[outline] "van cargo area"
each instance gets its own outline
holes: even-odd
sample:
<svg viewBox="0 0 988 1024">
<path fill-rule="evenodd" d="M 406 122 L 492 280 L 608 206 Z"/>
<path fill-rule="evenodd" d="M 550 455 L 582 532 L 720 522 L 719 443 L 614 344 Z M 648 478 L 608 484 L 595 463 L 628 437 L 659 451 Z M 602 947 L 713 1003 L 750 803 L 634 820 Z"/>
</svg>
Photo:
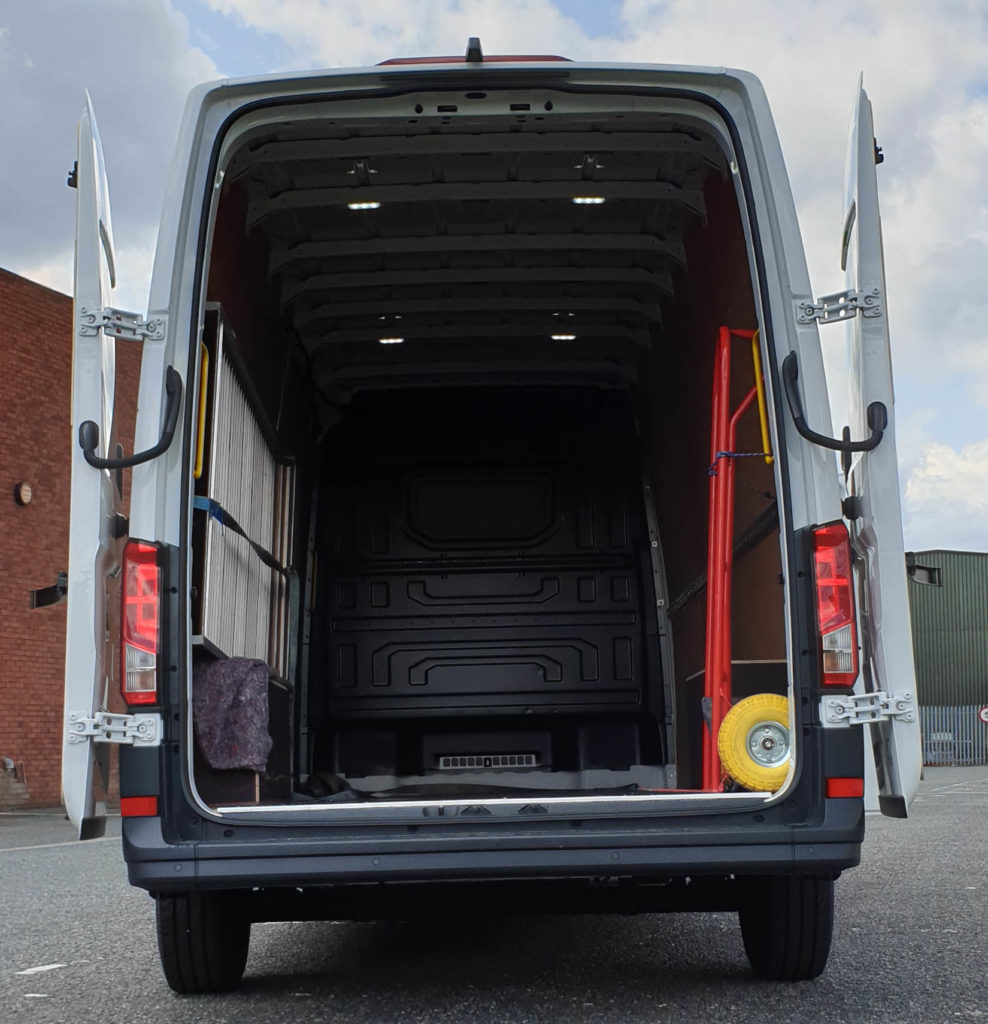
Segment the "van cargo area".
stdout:
<svg viewBox="0 0 988 1024">
<path fill-rule="evenodd" d="M 233 132 L 224 152 L 203 273 L 207 316 L 188 391 L 200 429 L 189 431 L 189 462 L 197 462 L 192 519 L 192 774 L 201 802 L 215 809 L 328 813 L 353 806 L 464 801 L 489 814 L 490 800 L 685 796 L 702 790 L 709 483 L 724 461 L 710 446 L 715 353 L 721 325 L 751 332 L 758 326 L 738 173 L 700 105 L 609 96 L 607 114 L 565 113 L 552 89 L 420 94 L 388 100 L 377 117 L 345 100 L 264 111 Z M 754 408 L 738 420 L 730 625 L 734 696 L 789 692 L 776 478 Z M 753 388 L 758 370 L 750 343 L 738 343 L 731 352 L 731 408 Z M 237 679 L 215 684 L 216 665 L 226 658 Z M 724 799 L 736 786 L 724 780 L 705 799 Z"/>
</svg>

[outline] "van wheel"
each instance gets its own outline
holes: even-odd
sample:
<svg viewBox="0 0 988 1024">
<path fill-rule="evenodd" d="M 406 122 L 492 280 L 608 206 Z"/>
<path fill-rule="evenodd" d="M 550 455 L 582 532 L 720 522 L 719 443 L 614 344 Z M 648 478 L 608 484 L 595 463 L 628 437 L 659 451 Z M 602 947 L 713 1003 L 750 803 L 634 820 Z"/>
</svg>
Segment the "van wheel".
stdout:
<svg viewBox="0 0 988 1024">
<path fill-rule="evenodd" d="M 774 792 L 782 786 L 788 773 L 790 758 L 789 712 L 788 701 L 784 696 L 773 694 L 757 694 L 741 700 L 729 710 L 719 728 L 717 739 L 718 752 L 724 771 L 743 787 L 750 790 Z"/>
<path fill-rule="evenodd" d="M 745 950 L 755 977 L 774 980 L 805 980 L 820 976 L 826 965 L 832 940 L 834 879 L 793 876 L 750 878 L 738 913 Z"/>
<path fill-rule="evenodd" d="M 250 923 L 237 897 L 226 894 L 206 893 L 190 893 L 177 895 L 159 895 L 156 900 L 156 923 L 160 960 L 167 983 L 176 993 L 185 994 L 220 992 L 236 987 L 242 978 L 247 960 L 250 935 Z"/>
</svg>

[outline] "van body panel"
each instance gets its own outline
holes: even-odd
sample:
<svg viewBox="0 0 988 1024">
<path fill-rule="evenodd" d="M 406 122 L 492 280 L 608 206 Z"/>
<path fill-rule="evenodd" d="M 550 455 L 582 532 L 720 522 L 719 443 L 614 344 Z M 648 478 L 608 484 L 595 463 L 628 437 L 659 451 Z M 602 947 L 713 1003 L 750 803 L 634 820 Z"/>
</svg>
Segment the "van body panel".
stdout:
<svg viewBox="0 0 988 1024">
<path fill-rule="evenodd" d="M 821 659 L 812 530 L 842 518 L 841 492 L 832 454 L 800 436 L 784 399 L 781 364 L 795 351 L 806 419 L 829 434 L 830 414 L 817 324 L 797 321 L 797 307 L 813 298 L 788 177 L 766 97 L 756 77 L 734 69 L 520 61 L 470 65 L 419 63 L 219 82 L 195 89 L 185 109 L 156 251 L 148 312 L 165 317 L 165 338 L 144 343 L 136 449 L 150 448 L 160 436 L 167 368 L 182 375 L 186 404 L 169 451 L 134 470 L 130 533 L 160 545 L 167 589 L 162 616 L 162 747 L 122 751 L 121 794 L 157 797 L 158 816 L 125 819 L 122 838 L 131 882 L 163 898 L 197 892 L 254 890 L 254 921 L 307 916 L 288 890 L 319 894 L 312 906 L 344 918 L 367 882 L 501 885 L 614 878 L 667 890 L 665 909 L 747 905 L 750 875 L 803 876 L 824 884 L 859 861 L 864 801 L 829 797 L 826 782 L 863 776 L 864 730 L 820 722 Z M 752 721 L 746 743 L 760 765 L 784 742 L 783 771 L 763 787 L 700 783 L 700 737 L 717 732 L 704 677 L 705 588 L 709 481 L 725 458 L 740 482 L 728 522 L 737 570 L 728 602 L 735 712 L 752 696 L 785 697 L 783 717 Z M 235 738 L 245 747 L 267 739 L 270 752 L 227 765 L 211 743 L 215 706 L 236 687 L 265 710 L 266 738 L 248 723 Z M 886 580 L 878 574 L 862 608 L 866 689 L 912 667 L 884 651 L 876 625 Z M 851 485 L 899 522 L 891 430 L 881 464 L 859 460 Z M 854 534 L 871 567 L 901 562 L 902 533 L 866 523 Z M 912 767 L 896 770 L 913 732 L 883 726 L 887 794 L 908 797 Z M 859 366 L 864 400 L 877 400 L 867 376 L 884 371 L 892 410 L 885 317 L 880 338 L 865 334 Z M 748 339 L 730 353 L 731 385 L 720 399 L 712 378 L 714 338 L 724 322 Z M 735 451 L 709 452 L 710 408 L 735 406 Z M 202 604 L 227 609 L 240 630 L 212 632 Z M 209 671 L 222 663 L 245 674 L 210 692 Z M 856 266 L 874 266 L 874 233 Z M 855 184 L 859 227 L 867 201 Z M 684 892 L 699 877 L 706 896 Z"/>
<path fill-rule="evenodd" d="M 82 839 L 102 835 L 106 810 L 99 805 L 93 787 L 108 766 L 107 751 L 79 734 L 81 723 L 107 708 L 108 691 L 119 687 L 119 670 L 113 653 L 119 649 L 105 639 L 112 632 L 114 607 L 107 594 L 120 557 L 120 539 L 113 534 L 120 497 L 110 471 L 93 469 L 86 461 L 77 437 L 80 424 L 91 420 L 99 429 L 98 455 L 106 456 L 112 453 L 115 370 L 115 344 L 101 326 L 84 326 L 84 318 L 100 325 L 103 307 L 109 306 L 115 278 L 113 237 L 106 170 L 93 108 L 88 93 L 78 129 L 78 156 L 76 168 L 76 240 L 74 273 L 70 535 L 64 712 L 66 716 L 62 753 L 62 789 L 68 817 Z"/>
<path fill-rule="evenodd" d="M 847 287 L 864 296 L 878 295 L 882 308 L 879 316 L 856 316 L 848 326 L 848 372 L 851 437 L 868 436 L 867 409 L 870 403 L 881 402 L 887 410 L 887 426 L 881 443 L 872 451 L 859 453 L 851 462 L 848 484 L 849 493 L 860 501 L 860 517 L 852 520 L 855 544 L 865 563 L 861 578 L 861 625 L 863 636 L 863 692 L 881 691 L 906 697 L 913 702 L 913 714 L 894 717 L 869 727 L 875 752 L 880 805 L 885 813 L 903 817 L 918 788 L 922 766 L 919 713 L 915 705 L 915 674 L 905 567 L 895 431 L 894 399 L 883 250 L 876 170 L 879 158 L 870 101 L 860 81 L 848 141 L 843 253 Z"/>
<path fill-rule="evenodd" d="M 423 826 L 417 836 L 397 838 L 389 829 L 335 837 L 312 835 L 312 828 L 265 827 L 223 840 L 221 831 L 195 842 L 169 843 L 163 837 L 160 818 L 127 819 L 123 826 L 124 847 L 132 884 L 155 891 L 195 888 L 233 889 L 254 886 L 260 879 L 269 887 L 302 886 L 313 890 L 356 882 L 432 880 L 622 876 L 659 878 L 717 876 L 728 873 L 837 872 L 857 865 L 864 828 L 864 808 L 856 801 L 828 801 L 822 814 L 807 826 L 788 825 L 781 814 L 769 815 L 757 830 L 740 826 L 731 815 L 708 817 L 686 830 L 675 820 L 618 819 L 575 830 L 569 821 L 556 828 L 544 825 L 496 827 L 445 825 Z"/>
</svg>

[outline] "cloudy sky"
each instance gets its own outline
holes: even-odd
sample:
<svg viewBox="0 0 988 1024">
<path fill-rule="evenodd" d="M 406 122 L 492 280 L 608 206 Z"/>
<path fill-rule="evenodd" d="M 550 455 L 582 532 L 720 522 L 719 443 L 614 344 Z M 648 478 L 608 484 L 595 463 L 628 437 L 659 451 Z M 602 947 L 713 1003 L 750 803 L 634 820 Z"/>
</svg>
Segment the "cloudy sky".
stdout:
<svg viewBox="0 0 988 1024">
<path fill-rule="evenodd" d="M 819 294 L 840 290 L 839 245 L 845 141 L 857 77 L 863 70 L 886 160 L 879 168 L 897 395 L 898 436 L 907 547 L 988 550 L 988 78 L 988 5 L 982 0 L 572 0 L 35 0 L 0 0 L 0 119 L 4 156 L 0 164 L 0 266 L 66 292 L 71 286 L 74 193 L 64 186 L 75 148 L 75 125 L 88 87 L 97 109 L 111 187 L 120 282 L 114 302 L 128 308 L 143 309 L 165 177 L 185 94 L 193 84 L 209 79 L 323 66 L 357 66 L 396 56 L 463 53 L 467 36 L 480 35 L 486 53 L 551 52 L 586 60 L 712 64 L 746 68 L 761 77 L 772 103 L 802 223 L 814 290 Z M 828 371 L 842 373 L 843 328 L 835 325 L 824 332 Z"/>
</svg>

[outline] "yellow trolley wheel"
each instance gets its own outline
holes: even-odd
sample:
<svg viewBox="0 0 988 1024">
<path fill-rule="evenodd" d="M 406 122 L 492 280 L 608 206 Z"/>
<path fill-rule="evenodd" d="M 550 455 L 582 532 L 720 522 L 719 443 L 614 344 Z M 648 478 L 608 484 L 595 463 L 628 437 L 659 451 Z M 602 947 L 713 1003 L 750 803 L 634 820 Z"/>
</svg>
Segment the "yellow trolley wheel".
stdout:
<svg viewBox="0 0 988 1024">
<path fill-rule="evenodd" d="M 724 771 L 745 789 L 760 791 L 774 791 L 781 787 L 788 773 L 790 754 L 789 710 L 787 698 L 774 694 L 758 694 L 742 700 L 732 707 L 721 724 L 717 739 L 718 751 Z"/>
</svg>

